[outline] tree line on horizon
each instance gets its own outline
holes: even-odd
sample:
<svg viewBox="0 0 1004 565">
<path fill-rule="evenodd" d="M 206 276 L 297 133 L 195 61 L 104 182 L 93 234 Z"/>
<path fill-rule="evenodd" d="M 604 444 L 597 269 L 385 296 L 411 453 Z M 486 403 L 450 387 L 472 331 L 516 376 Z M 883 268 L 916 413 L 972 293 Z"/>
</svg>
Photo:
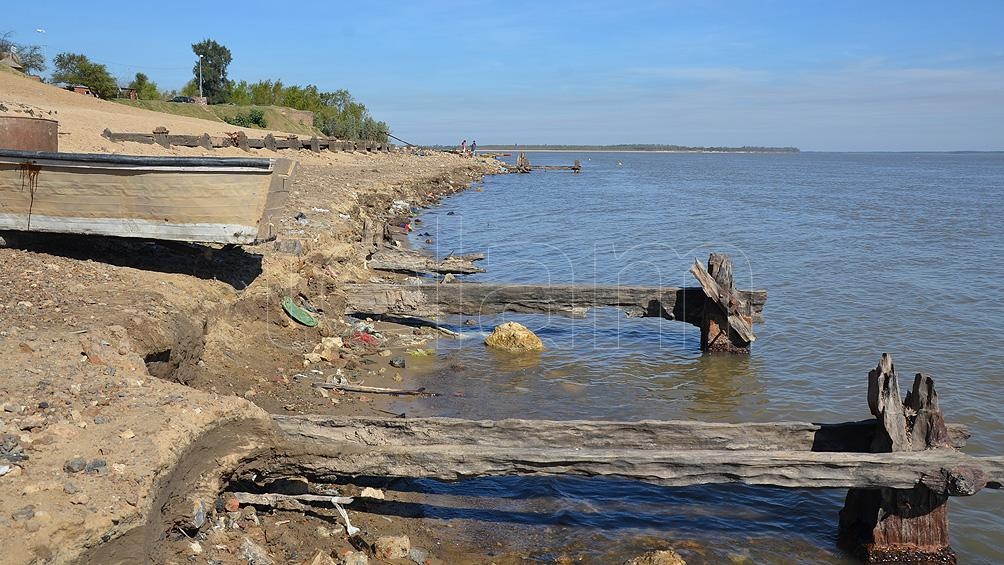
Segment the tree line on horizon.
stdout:
<svg viewBox="0 0 1004 565">
<path fill-rule="evenodd" d="M 210 104 L 232 104 L 238 106 L 280 106 L 314 112 L 314 125 L 326 135 L 343 139 L 387 142 L 389 130 L 387 124 L 372 117 L 365 105 L 358 101 L 344 88 L 326 93 L 311 83 L 305 86 L 283 84 L 281 79 L 253 82 L 231 80 L 226 72 L 232 60 L 232 54 L 228 48 L 210 38 L 192 45 L 193 54 L 201 58 L 202 92 Z M 92 61 L 85 54 L 64 52 L 54 56 L 50 82 L 86 86 L 101 99 L 110 99 L 119 96 L 119 82 L 108 70 L 105 65 Z M 197 97 L 200 93 L 199 81 L 200 67 L 198 58 L 193 68 L 193 78 L 180 90 L 163 91 L 142 72 L 137 72 L 127 88 L 134 89 L 141 100 L 169 100 L 179 95 Z M 23 45 L 13 42 L 11 32 L 0 35 L 0 53 L 14 51 L 18 54 L 26 74 L 44 71 L 47 67 L 41 46 Z M 249 114 L 250 124 L 268 127 L 263 120 Z"/>
<path fill-rule="evenodd" d="M 739 152 L 762 153 L 799 153 L 800 149 L 795 147 L 745 146 L 732 147 L 726 146 L 690 146 L 666 144 L 620 144 L 604 145 L 540 144 L 518 145 L 483 145 L 479 148 L 486 150 L 521 150 L 525 151 L 540 150 L 580 150 L 584 151 L 593 150 L 622 151 L 668 151 L 691 152 Z"/>
</svg>

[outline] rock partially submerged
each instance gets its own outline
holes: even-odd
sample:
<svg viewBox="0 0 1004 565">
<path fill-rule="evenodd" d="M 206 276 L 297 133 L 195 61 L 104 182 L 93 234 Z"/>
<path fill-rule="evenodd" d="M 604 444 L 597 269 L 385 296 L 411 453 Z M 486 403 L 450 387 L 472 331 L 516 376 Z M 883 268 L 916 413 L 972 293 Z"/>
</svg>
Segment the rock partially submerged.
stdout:
<svg viewBox="0 0 1004 565">
<path fill-rule="evenodd" d="M 623 564 L 625 565 L 686 565 L 685 561 L 675 550 L 670 549 L 649 552 L 637 557 L 630 559 Z"/>
<path fill-rule="evenodd" d="M 512 352 L 537 351 L 542 351 L 544 348 L 541 339 L 530 330 L 521 324 L 514 322 L 506 322 L 496 327 L 492 333 L 485 340 L 485 344 L 489 347 Z"/>
</svg>

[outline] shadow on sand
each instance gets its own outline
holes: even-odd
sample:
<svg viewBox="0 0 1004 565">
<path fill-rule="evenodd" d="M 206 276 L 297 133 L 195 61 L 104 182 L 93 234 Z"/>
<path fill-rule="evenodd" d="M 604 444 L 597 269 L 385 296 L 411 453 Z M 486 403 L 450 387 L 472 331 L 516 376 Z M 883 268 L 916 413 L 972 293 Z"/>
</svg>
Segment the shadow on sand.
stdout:
<svg viewBox="0 0 1004 565">
<path fill-rule="evenodd" d="M 210 247 L 202 244 L 123 238 L 93 235 L 75 235 L 44 233 L 0 232 L 5 247 L 81 260 L 90 260 L 117 266 L 158 272 L 189 275 L 206 280 L 216 280 L 226 283 L 238 290 L 244 289 L 262 273 L 262 255 L 249 253 L 239 246 Z"/>
</svg>

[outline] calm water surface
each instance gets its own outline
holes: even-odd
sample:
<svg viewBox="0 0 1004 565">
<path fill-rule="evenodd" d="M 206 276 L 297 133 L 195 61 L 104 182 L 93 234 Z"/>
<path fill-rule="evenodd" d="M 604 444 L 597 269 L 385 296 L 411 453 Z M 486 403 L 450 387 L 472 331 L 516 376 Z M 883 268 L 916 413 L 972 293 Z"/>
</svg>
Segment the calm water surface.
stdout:
<svg viewBox="0 0 1004 565">
<path fill-rule="evenodd" d="M 427 386 L 465 394 L 406 405 L 409 416 L 444 415 L 474 418 L 693 419 L 727 422 L 787 420 L 834 422 L 867 418 L 866 375 L 884 351 L 892 353 L 906 387 L 918 371 L 935 376 L 946 418 L 970 425 L 974 435 L 966 452 L 979 455 L 1002 454 L 1004 427 L 997 386 L 1004 375 L 1004 342 L 998 325 L 1004 314 L 1004 154 L 856 154 L 730 155 L 623 153 L 531 153 L 535 164 L 566 164 L 581 158 L 583 173 L 545 172 L 487 178 L 482 191 L 467 191 L 424 213 L 413 243 L 439 254 L 485 251 L 487 272 L 473 280 L 693 286 L 689 265 L 715 249 L 732 255 L 739 286 L 769 289 L 765 324 L 755 327 L 759 338 L 750 357 L 701 356 L 698 329 L 679 322 L 626 318 L 617 310 L 599 310 L 582 319 L 524 315 L 484 316 L 472 328 L 448 319 L 471 339 L 438 344 L 444 367 Z M 693 563 L 748 559 L 754 562 L 844 562 L 835 544 L 836 519 L 845 491 L 716 486 L 673 489 L 601 480 L 505 478 L 443 484 L 418 480 L 409 486 L 428 493 L 428 517 L 476 520 L 469 530 L 472 547 L 505 546 L 546 561 L 563 552 L 594 562 L 616 562 L 664 539 L 678 544 Z M 951 501 L 953 543 L 963 563 L 1004 562 L 1004 500 L 999 492 Z M 540 356 L 514 357 L 486 352 L 479 338 L 502 320 L 520 321 L 542 336 L 548 349 Z"/>
</svg>

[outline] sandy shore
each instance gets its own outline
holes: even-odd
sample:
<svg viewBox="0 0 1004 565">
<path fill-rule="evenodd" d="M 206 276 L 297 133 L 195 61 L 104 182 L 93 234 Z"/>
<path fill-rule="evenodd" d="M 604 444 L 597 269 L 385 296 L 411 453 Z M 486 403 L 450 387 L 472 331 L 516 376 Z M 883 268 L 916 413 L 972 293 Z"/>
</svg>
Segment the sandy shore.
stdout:
<svg viewBox="0 0 1004 565">
<path fill-rule="evenodd" d="M 312 369 L 326 375 L 336 372 L 374 386 L 408 387 L 420 369 L 389 367 L 389 356 L 435 338 L 431 333 L 381 324 L 378 328 L 386 340 L 373 348 L 351 346 L 355 320 L 344 318 L 344 283 L 402 278 L 369 270 L 360 241 L 364 220 L 398 222 L 390 210 L 393 200 L 405 200 L 414 207 L 427 205 L 498 169 L 492 161 L 439 153 L 346 154 L 297 152 L 300 168 L 285 209 L 279 242 L 242 249 L 58 236 L 28 238 L 0 251 L 4 272 L 0 295 L 0 392 L 4 399 L 0 419 L 0 474 L 0 549 L 6 562 L 186 562 L 195 555 L 225 563 L 239 562 L 244 538 L 264 547 L 280 563 L 349 550 L 348 541 L 333 519 L 301 524 L 296 535 L 277 540 L 283 516 L 253 517 L 243 508 L 236 517 L 215 505 L 224 479 L 233 462 L 271 441 L 269 413 L 380 414 L 385 401 L 364 395 L 323 393 L 294 377 Z M 147 131 L 161 124 L 178 133 L 222 133 L 225 124 L 150 112 L 78 95 L 3 73 L 0 77 L 0 112 L 60 120 L 60 150 L 134 154 L 247 155 L 236 148 L 212 151 L 108 142 L 99 135 L 102 130 Z M 303 295 L 322 313 L 316 329 L 292 323 L 279 306 L 283 296 Z M 344 337 L 346 345 L 333 360 L 305 365 L 305 358 L 324 337 Z M 210 529 L 222 518 L 238 521 L 237 528 Z M 360 520 L 374 532 L 381 524 Z"/>
</svg>

